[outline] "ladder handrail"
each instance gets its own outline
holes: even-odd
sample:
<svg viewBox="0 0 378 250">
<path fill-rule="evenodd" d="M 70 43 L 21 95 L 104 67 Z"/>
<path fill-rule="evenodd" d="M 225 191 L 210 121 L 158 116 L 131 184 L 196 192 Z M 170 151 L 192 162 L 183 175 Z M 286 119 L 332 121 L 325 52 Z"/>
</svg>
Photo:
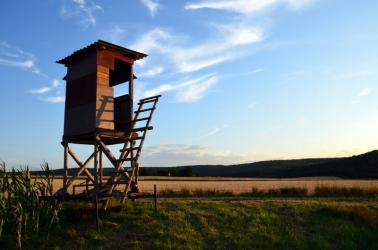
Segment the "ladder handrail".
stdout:
<svg viewBox="0 0 378 250">
<path fill-rule="evenodd" d="M 111 176 L 108 181 L 108 184 L 110 184 L 110 188 L 109 191 L 112 192 L 118 184 L 120 182 L 115 180 L 118 179 L 122 176 L 120 172 L 124 168 L 122 166 L 127 159 L 131 159 L 130 164 L 131 170 L 131 175 L 129 175 L 129 183 L 125 186 L 124 194 L 127 195 L 128 190 L 133 179 L 135 174 L 135 167 L 139 160 L 146 135 L 148 130 L 153 129 L 150 125 L 154 111 L 155 111 L 157 103 L 161 95 L 156 96 L 150 97 L 139 100 L 138 105 L 138 109 L 134 112 L 135 114 L 131 121 L 131 131 L 129 136 L 126 140 L 121 151 L 119 158 L 116 170 Z M 135 137 L 134 138 L 135 132 L 132 131 L 135 130 L 136 123 L 140 121 L 146 121 L 146 125 L 136 132 L 142 132 L 142 134 Z M 149 113 L 145 118 L 141 118 L 141 120 L 138 120 L 139 115 L 142 113 L 146 113 L 149 112 Z M 152 108 L 144 109 L 143 110 L 143 106 L 147 104 L 152 102 Z M 134 145 L 138 141 L 139 139 L 139 145 Z M 129 154 L 131 156 L 128 158 Z"/>
</svg>

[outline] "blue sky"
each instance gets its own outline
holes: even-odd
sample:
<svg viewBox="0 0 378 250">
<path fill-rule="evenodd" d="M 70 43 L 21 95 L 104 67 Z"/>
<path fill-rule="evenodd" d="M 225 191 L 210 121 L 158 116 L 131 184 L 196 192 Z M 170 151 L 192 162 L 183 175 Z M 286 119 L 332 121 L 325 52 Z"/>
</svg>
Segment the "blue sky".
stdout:
<svg viewBox="0 0 378 250">
<path fill-rule="evenodd" d="M 137 98 L 162 93 L 163 97 L 153 121 L 154 130 L 148 135 L 142 157 L 143 166 L 166 166 L 186 164 L 228 164 L 261 160 L 312 157 L 345 156 L 361 153 L 378 148 L 378 31 L 378 1 L 296 0 L 185 0 L 180 1 L 156 0 L 67 0 L 25 1 L 1 0 L 0 5 L 0 116 L 0 158 L 11 166 L 28 165 L 35 167 L 46 160 L 55 168 L 61 167 L 63 152 L 60 144 L 63 128 L 64 94 L 65 88 L 62 79 L 66 69 L 55 61 L 99 39 L 103 39 L 148 54 L 147 58 L 137 63 L 134 70 L 139 78 L 135 83 Z M 76 147 L 82 158 L 92 148 Z"/>
</svg>

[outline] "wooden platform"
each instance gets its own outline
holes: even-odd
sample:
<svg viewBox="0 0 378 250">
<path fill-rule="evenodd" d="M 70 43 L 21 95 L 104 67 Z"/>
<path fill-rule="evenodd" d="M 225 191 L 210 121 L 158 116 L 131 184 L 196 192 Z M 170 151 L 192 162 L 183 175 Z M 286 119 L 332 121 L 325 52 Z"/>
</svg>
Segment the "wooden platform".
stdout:
<svg viewBox="0 0 378 250">
<path fill-rule="evenodd" d="M 96 133 L 106 145 L 110 145 L 117 144 L 125 143 L 129 135 L 130 134 L 122 131 L 119 131 L 107 129 L 97 129 L 96 132 L 91 133 L 72 136 L 67 137 L 63 137 L 63 142 L 66 138 L 68 141 L 68 143 L 81 144 L 94 145 L 94 134 Z"/>
</svg>

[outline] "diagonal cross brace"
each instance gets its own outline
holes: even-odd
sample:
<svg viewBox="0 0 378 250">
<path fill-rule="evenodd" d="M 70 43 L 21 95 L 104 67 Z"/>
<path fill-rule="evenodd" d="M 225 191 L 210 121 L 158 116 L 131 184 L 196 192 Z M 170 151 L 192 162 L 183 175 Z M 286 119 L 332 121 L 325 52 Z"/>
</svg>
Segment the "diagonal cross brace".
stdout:
<svg viewBox="0 0 378 250">
<path fill-rule="evenodd" d="M 96 136 L 96 140 L 102 150 L 114 167 L 116 171 L 119 171 L 123 169 L 122 164 L 123 163 L 122 159 L 118 160 L 115 157 L 108 148 L 98 136 Z M 109 178 L 108 183 L 113 183 L 118 176 L 116 175 L 118 174 L 112 174 L 111 178 Z M 126 172 L 122 172 L 124 176 L 128 181 L 129 179 L 129 174 Z"/>
<path fill-rule="evenodd" d="M 90 164 L 94 157 L 97 153 L 97 151 L 92 153 L 84 163 L 84 164 L 80 161 L 73 151 L 68 147 L 67 146 L 68 152 L 68 153 L 74 160 L 80 168 L 76 175 L 72 177 L 68 180 L 66 185 L 66 189 L 68 189 L 69 186 L 72 185 L 75 180 L 84 172 L 88 178 L 93 184 L 94 182 L 94 178 L 93 176 L 87 168 L 89 164 Z"/>
</svg>

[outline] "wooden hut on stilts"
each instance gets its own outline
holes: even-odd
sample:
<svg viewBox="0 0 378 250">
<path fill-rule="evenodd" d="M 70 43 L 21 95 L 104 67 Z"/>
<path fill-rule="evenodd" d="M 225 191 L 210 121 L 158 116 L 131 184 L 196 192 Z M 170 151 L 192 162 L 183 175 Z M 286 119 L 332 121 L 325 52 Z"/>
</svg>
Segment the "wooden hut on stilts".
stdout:
<svg viewBox="0 0 378 250">
<path fill-rule="evenodd" d="M 66 83 L 66 94 L 64 124 L 64 131 L 62 142 L 64 149 L 64 164 L 63 187 L 56 194 L 64 199 L 89 199 L 94 201 L 98 212 L 99 202 L 106 208 L 111 197 L 120 199 L 122 203 L 132 194 L 138 193 L 139 161 L 147 131 L 152 129 L 151 120 L 160 96 L 153 96 L 139 100 L 134 111 L 134 82 L 136 78 L 133 68 L 134 62 L 148 55 L 101 40 L 93 43 L 56 62 L 67 66 L 67 73 L 64 79 Z M 69 144 L 80 144 L 93 145 L 93 152 L 83 163 L 71 148 Z M 103 178 L 103 159 L 104 155 L 114 168 L 109 178 Z M 128 93 L 114 97 L 114 87 L 121 84 L 128 84 Z M 120 155 L 116 158 L 109 148 L 109 145 L 120 145 Z M 73 172 L 69 165 L 69 157 L 79 166 Z M 94 170 L 90 171 L 88 167 L 94 163 Z M 82 182 L 78 183 L 79 178 Z"/>
</svg>

